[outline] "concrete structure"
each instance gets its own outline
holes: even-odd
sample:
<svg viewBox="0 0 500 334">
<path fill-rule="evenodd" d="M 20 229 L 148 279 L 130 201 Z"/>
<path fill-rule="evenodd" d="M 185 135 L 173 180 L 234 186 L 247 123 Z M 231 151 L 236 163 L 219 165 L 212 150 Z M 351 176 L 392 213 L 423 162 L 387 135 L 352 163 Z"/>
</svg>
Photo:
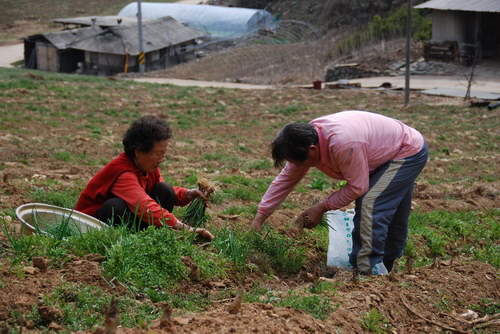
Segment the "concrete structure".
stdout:
<svg viewBox="0 0 500 334">
<path fill-rule="evenodd" d="M 414 7 L 418 9 L 432 9 L 432 40 L 431 44 L 426 52 L 426 58 L 434 58 L 458 60 L 468 62 L 474 57 L 500 59 L 500 0 L 432 0 Z"/>
<path fill-rule="evenodd" d="M 25 67 L 56 72 L 99 74 L 107 75 L 124 72 L 136 72 L 139 68 L 138 64 L 139 50 L 137 19 L 134 23 L 129 20 L 88 18 L 68 19 L 64 24 L 76 24 L 82 28 L 69 29 L 58 32 L 30 36 L 24 39 L 24 51 Z M 204 36 L 204 32 L 188 27 L 169 17 L 165 17 L 155 20 L 143 21 L 144 48 L 146 71 L 167 68 L 183 61 L 184 57 L 194 50 L 197 38 Z"/>
</svg>

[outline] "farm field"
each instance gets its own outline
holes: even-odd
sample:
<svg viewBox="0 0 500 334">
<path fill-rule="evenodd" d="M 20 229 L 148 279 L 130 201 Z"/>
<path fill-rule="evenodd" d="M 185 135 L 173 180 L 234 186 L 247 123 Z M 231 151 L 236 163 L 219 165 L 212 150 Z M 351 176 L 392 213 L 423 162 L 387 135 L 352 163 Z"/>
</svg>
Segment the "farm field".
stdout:
<svg viewBox="0 0 500 334">
<path fill-rule="evenodd" d="M 373 90 L 247 90 L 185 87 L 140 83 L 122 79 L 64 75 L 15 69 L 0 69 L 0 327 L 7 332 L 96 332 L 105 325 L 105 311 L 114 299 L 119 320 L 108 313 L 108 325 L 113 318 L 120 323 L 119 333 L 162 332 L 197 333 L 499 333 L 500 203 L 500 124 L 499 109 L 471 108 L 459 98 L 434 97 L 413 93 L 411 106 L 403 107 L 401 92 Z M 300 233 L 292 223 L 299 213 L 340 186 L 318 171 L 312 171 L 269 220 L 269 228 L 260 236 L 249 228 L 261 196 L 278 172 L 272 165 L 268 146 L 281 127 L 290 121 L 307 121 L 325 114 L 349 109 L 366 110 L 397 118 L 424 133 L 430 148 L 430 159 L 415 187 L 408 248 L 395 275 L 362 277 L 353 282 L 350 271 L 325 267 L 329 232 L 324 226 Z M 184 233 L 155 229 L 133 234 L 121 228 L 65 238 L 17 235 L 20 224 L 13 211 L 22 203 L 39 202 L 72 208 L 86 183 L 101 167 L 122 151 L 121 136 L 132 121 L 147 113 L 165 118 L 175 133 L 160 170 L 167 181 L 177 186 L 194 187 L 201 176 L 219 184 L 210 204 L 206 226 L 216 237 L 210 244 Z M 234 314 L 228 310 L 241 293 L 242 307 Z M 173 212 L 181 216 L 183 207 Z"/>
</svg>

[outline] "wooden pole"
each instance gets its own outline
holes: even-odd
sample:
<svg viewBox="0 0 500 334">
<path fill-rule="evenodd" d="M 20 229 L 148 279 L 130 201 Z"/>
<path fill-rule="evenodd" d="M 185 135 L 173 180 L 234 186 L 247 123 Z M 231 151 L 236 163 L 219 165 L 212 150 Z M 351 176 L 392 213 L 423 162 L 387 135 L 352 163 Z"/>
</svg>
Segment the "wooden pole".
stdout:
<svg viewBox="0 0 500 334">
<path fill-rule="evenodd" d="M 142 18 L 141 1 L 141 0 L 137 1 L 138 10 L 137 14 L 138 20 L 138 25 L 139 45 L 139 58 L 138 56 L 139 62 L 139 71 L 142 73 L 146 72 L 145 71 L 145 60 L 143 42 Z"/>
<path fill-rule="evenodd" d="M 408 0 L 407 21 L 406 47 L 406 62 L 405 85 L 405 90 L 404 105 L 408 105 L 410 101 L 410 61 L 411 41 L 411 26 L 412 16 L 411 18 L 412 13 L 411 12 L 412 8 L 411 4 L 411 0 Z"/>
</svg>

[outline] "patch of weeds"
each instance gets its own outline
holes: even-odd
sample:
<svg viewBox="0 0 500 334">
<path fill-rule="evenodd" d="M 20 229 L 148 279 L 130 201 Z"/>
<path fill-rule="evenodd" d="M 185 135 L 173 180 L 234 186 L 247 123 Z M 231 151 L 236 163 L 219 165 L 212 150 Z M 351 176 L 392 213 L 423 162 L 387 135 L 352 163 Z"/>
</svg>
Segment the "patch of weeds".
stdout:
<svg viewBox="0 0 500 334">
<path fill-rule="evenodd" d="M 500 313 L 500 303 L 497 301 L 493 299 L 485 298 L 481 298 L 481 300 L 480 304 L 474 304 L 470 306 L 470 308 L 484 315 L 495 315 L 499 313 Z"/>
<path fill-rule="evenodd" d="M 36 112 L 42 113 L 46 113 L 50 112 L 50 109 L 46 107 L 35 105 L 31 102 L 29 102 L 26 106 L 26 110 Z"/>
<path fill-rule="evenodd" d="M 488 263 L 497 268 L 500 268 L 500 245 L 496 244 L 489 244 L 484 246 L 480 249 L 476 251 L 475 252 L 476 258 L 481 261 Z"/>
<path fill-rule="evenodd" d="M 463 170 L 462 166 L 456 163 L 454 164 L 452 164 L 448 165 L 448 169 L 450 172 L 459 173 L 463 171 Z"/>
<path fill-rule="evenodd" d="M 178 128 L 185 130 L 190 129 L 196 127 L 200 125 L 200 119 L 201 111 L 198 109 L 191 109 L 182 113 L 178 112 L 172 112 L 173 116 L 175 116 L 177 125 Z"/>
<path fill-rule="evenodd" d="M 43 203 L 57 206 L 67 208 L 73 208 L 80 194 L 81 190 L 77 189 L 53 189 L 49 187 L 49 189 L 45 189 L 41 187 L 34 187 L 34 190 L 27 196 L 35 202 Z"/>
<path fill-rule="evenodd" d="M 242 152 L 247 153 L 251 153 L 251 149 L 246 146 L 240 144 L 240 145 L 237 146 L 237 149 Z"/>
<path fill-rule="evenodd" d="M 341 181 L 336 182 L 334 188 L 336 189 L 340 189 L 347 185 L 347 181 L 343 180 Z"/>
<path fill-rule="evenodd" d="M 286 106 L 284 107 L 280 106 L 276 106 L 272 108 L 269 112 L 275 114 L 290 115 L 294 115 L 301 111 L 306 110 L 306 106 L 305 108 L 304 106 L 299 104 L 295 104 L 295 105 Z"/>
<path fill-rule="evenodd" d="M 239 206 L 231 206 L 225 209 L 222 213 L 222 214 L 229 215 L 241 215 L 250 217 L 254 216 L 257 212 L 257 207 L 256 203 L 251 205 Z"/>
<path fill-rule="evenodd" d="M 189 293 L 191 294 L 169 292 L 163 291 L 158 291 L 147 289 L 146 292 L 151 299 L 153 303 L 162 302 L 166 302 L 170 306 L 177 309 L 181 309 L 190 312 L 199 312 L 205 310 L 212 305 L 212 302 L 208 296 L 198 293 Z"/>
<path fill-rule="evenodd" d="M 247 178 L 240 175 L 230 175 L 226 176 L 218 177 L 217 181 L 226 186 L 222 188 L 222 192 L 227 194 L 234 198 L 240 199 L 246 201 L 259 202 L 262 196 L 265 192 L 269 184 L 272 180 L 268 178 Z"/>
<path fill-rule="evenodd" d="M 303 296 L 289 292 L 289 294 L 287 297 L 283 297 L 277 304 L 278 307 L 289 307 L 306 312 L 319 319 L 325 319 L 328 314 L 335 310 L 336 307 L 332 306 L 330 298 L 326 297 L 321 297 L 317 295 L 307 296 Z"/>
<path fill-rule="evenodd" d="M 227 226 L 224 228 L 214 232 L 215 237 L 212 243 L 216 250 L 228 258 L 235 266 L 239 268 L 243 268 L 246 264 L 248 258 L 251 251 L 251 243 L 245 235 L 247 235 L 244 232 L 232 229 Z"/>
<path fill-rule="evenodd" d="M 58 160 L 68 162 L 72 159 L 72 154 L 69 152 L 63 151 L 53 152 L 53 157 Z"/>
<path fill-rule="evenodd" d="M 10 259 L 12 263 L 16 264 L 21 262 L 25 259 L 30 258 L 33 252 L 34 241 L 32 237 L 19 233 L 14 229 L 13 225 L 9 223 L 2 220 L 0 223 L 0 230 L 4 236 L 6 240 L 0 240 L 0 252 L 7 254 L 11 257 Z"/>
<path fill-rule="evenodd" d="M 249 165 L 248 163 L 248 168 L 253 169 L 260 170 L 271 169 L 273 166 L 273 164 L 270 159 L 264 158 L 262 159 L 261 159 L 250 161 Z"/>
<path fill-rule="evenodd" d="M 210 161 L 228 161 L 232 159 L 232 158 L 230 155 L 222 153 L 206 153 L 201 155 L 201 159 L 203 160 Z"/>
<path fill-rule="evenodd" d="M 304 246 L 301 246 L 294 240 L 278 233 L 278 232 L 268 229 L 263 237 L 257 233 L 253 233 L 254 238 L 253 243 L 254 247 L 268 256 L 273 268 L 279 272 L 292 273 L 298 272 L 304 263 L 305 259 L 306 250 Z"/>
<path fill-rule="evenodd" d="M 327 185 L 327 183 L 325 180 L 321 179 L 316 179 L 316 178 L 312 180 L 312 181 L 309 185 L 311 189 L 323 190 Z"/>
<path fill-rule="evenodd" d="M 305 230 L 310 241 L 318 251 L 325 252 L 325 254 L 328 250 L 329 244 L 329 232 L 327 223 L 325 221 L 325 224 L 321 224 L 316 227 L 316 228 L 308 230 L 307 229 Z"/>
<path fill-rule="evenodd" d="M 67 240 L 67 246 L 71 251 L 73 253 L 78 256 L 83 256 L 87 254 L 99 254 L 106 256 L 109 249 L 120 240 L 126 238 L 130 232 L 126 226 L 122 225 L 120 226 L 116 226 L 104 229 L 90 229 L 85 233 L 73 236 Z"/>
<path fill-rule="evenodd" d="M 500 225 L 498 222 L 500 209 L 491 209 L 481 212 L 472 212 L 468 211 L 456 212 L 450 212 L 442 210 L 427 212 L 426 213 L 418 212 L 413 213 L 410 217 L 410 240 L 414 240 L 415 252 L 417 255 L 415 259 L 417 264 L 428 264 L 425 256 L 433 257 L 450 256 L 457 252 L 472 254 L 475 258 L 488 263 L 499 268 L 500 264 L 499 256 L 500 248 L 496 242 L 500 233 Z"/>
<path fill-rule="evenodd" d="M 498 180 L 500 178 L 497 176 L 489 175 L 487 176 L 482 176 L 482 180 L 486 181 L 487 182 L 494 182 Z M 0 165 L 0 169 L 1 171 L 1 167 Z"/>
<path fill-rule="evenodd" d="M 197 186 L 198 178 L 196 172 L 192 172 L 187 176 L 183 178 L 183 183 L 185 186 L 190 188 L 195 187 Z"/>
<path fill-rule="evenodd" d="M 434 304 L 436 308 L 437 308 L 442 311 L 447 312 L 451 311 L 450 310 L 450 302 L 448 297 L 445 292 L 439 290 L 437 291 L 440 298 L 439 301 Z"/>
<path fill-rule="evenodd" d="M 309 184 L 309 188 L 313 189 L 322 190 L 326 188 L 330 185 L 331 181 L 331 179 L 326 175 L 320 171 L 318 170 L 315 170 L 311 171 L 310 176 L 312 179 L 311 183 Z"/>
<path fill-rule="evenodd" d="M 292 202 L 291 201 L 287 199 L 288 200 L 286 200 L 281 204 L 282 206 L 282 208 L 287 209 L 296 209 L 297 207 L 297 205 Z"/>
<path fill-rule="evenodd" d="M 299 271 L 305 261 L 305 247 L 299 246 L 296 241 L 268 228 L 264 236 L 252 230 L 246 231 L 236 230 L 226 227 L 215 232 L 216 237 L 212 242 L 213 246 L 222 254 L 228 258 L 238 268 L 244 268 L 251 262 L 259 267 L 262 271 L 267 272 L 272 268 L 275 271 L 285 273 L 295 273 Z"/>
<path fill-rule="evenodd" d="M 59 309 L 63 313 L 59 323 L 71 331 L 89 330 L 97 326 L 102 326 L 104 319 L 104 311 L 108 308 L 111 301 L 111 297 L 98 287 L 82 285 L 71 283 L 66 283 L 54 289 L 51 294 L 43 296 L 43 301 L 45 305 Z M 120 314 L 128 315 L 120 317 L 120 324 L 125 327 L 134 327 L 141 321 L 151 322 L 160 316 L 161 310 L 156 309 L 150 302 L 143 301 L 139 302 L 126 296 L 117 297 L 117 304 Z M 38 322 L 39 328 L 43 327 Z"/>
<path fill-rule="evenodd" d="M 309 292 L 315 294 L 324 294 L 322 295 L 329 294 L 334 295 L 336 291 L 336 287 L 333 283 L 317 281 L 313 283 L 309 289 Z"/>
<path fill-rule="evenodd" d="M 179 281 L 183 279 L 187 278 L 187 269 L 181 260 L 182 250 L 181 242 L 171 228 L 159 228 L 149 227 L 148 229 L 129 236 L 120 240 L 109 249 L 107 253 L 108 260 L 103 264 L 104 272 L 107 277 L 115 278 L 135 291 L 143 291 L 147 288 L 152 289 L 158 289 L 169 288 Z"/>
<path fill-rule="evenodd" d="M 426 236 L 427 245 L 429 249 L 429 255 L 434 258 L 443 256 L 445 253 L 445 245 L 446 243 L 445 238 L 432 232 L 428 232 Z"/>
<path fill-rule="evenodd" d="M 338 306 L 333 306 L 329 297 L 327 297 L 316 295 L 305 295 L 300 292 L 288 290 L 285 295 L 276 296 L 272 291 L 258 287 L 254 287 L 249 293 L 244 295 L 244 302 L 255 302 L 268 303 L 278 307 L 290 307 L 290 308 L 303 311 L 319 319 L 325 319 L 328 314 L 335 310 Z"/>
<path fill-rule="evenodd" d="M 366 330 L 373 333 L 388 333 L 392 330 L 389 322 L 383 314 L 378 312 L 374 307 L 370 311 L 364 314 L 364 318 L 361 321 L 362 327 Z"/>
</svg>

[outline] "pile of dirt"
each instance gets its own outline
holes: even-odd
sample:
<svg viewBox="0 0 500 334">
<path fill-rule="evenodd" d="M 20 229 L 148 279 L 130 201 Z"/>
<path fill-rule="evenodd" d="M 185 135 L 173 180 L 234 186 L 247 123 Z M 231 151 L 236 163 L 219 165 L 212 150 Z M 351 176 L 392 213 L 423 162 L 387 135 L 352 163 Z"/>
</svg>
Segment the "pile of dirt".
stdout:
<svg viewBox="0 0 500 334">
<path fill-rule="evenodd" d="M 197 314 L 188 314 L 171 319 L 170 325 L 162 325 L 158 322 L 151 327 L 147 332 L 160 332 L 166 329 L 174 333 L 194 333 L 201 334 L 224 333 L 325 333 L 334 333 L 327 328 L 323 321 L 316 319 L 304 312 L 287 308 L 275 307 L 271 304 L 252 303 L 242 304 L 238 314 L 231 314 L 226 307 L 217 307 L 213 310 Z M 137 331 L 133 329 L 125 329 L 117 333 L 136 333 Z"/>
</svg>

